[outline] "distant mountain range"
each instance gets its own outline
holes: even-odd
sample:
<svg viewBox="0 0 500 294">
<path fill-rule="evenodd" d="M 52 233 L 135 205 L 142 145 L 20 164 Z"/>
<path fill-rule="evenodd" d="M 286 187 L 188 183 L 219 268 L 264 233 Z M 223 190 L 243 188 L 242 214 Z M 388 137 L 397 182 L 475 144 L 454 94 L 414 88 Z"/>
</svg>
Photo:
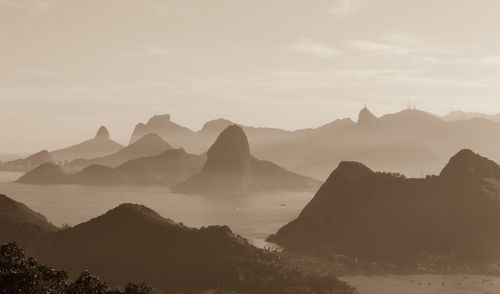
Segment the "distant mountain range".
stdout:
<svg viewBox="0 0 500 294">
<path fill-rule="evenodd" d="M 452 111 L 446 115 L 441 117 L 443 120 L 448 121 L 467 120 L 477 118 L 479 118 L 491 120 L 496 122 L 500 122 L 500 113 L 498 114 L 487 114 L 476 112 L 453 111 Z"/>
<path fill-rule="evenodd" d="M 88 166 L 95 164 L 111 167 L 116 167 L 130 160 L 145 157 L 155 156 L 167 150 L 172 149 L 171 145 L 161 138 L 158 134 L 150 133 L 140 138 L 133 143 L 115 152 L 102 157 L 90 159 L 77 159 L 69 163 L 65 168 L 72 170 L 80 170 Z"/>
<path fill-rule="evenodd" d="M 75 276 L 86 268 L 111 285 L 122 285 L 129 281 L 143 281 L 153 288 L 153 293 L 217 293 L 208 289 L 217 289 L 233 293 L 247 293 L 251 294 L 270 293 L 324 293 L 355 294 L 354 289 L 332 277 L 323 277 L 313 274 L 307 275 L 292 268 L 278 254 L 255 248 L 247 240 L 233 234 L 227 226 L 214 226 L 197 229 L 187 227 L 165 218 L 145 206 L 134 204 L 123 204 L 94 219 L 71 228 L 57 229 L 46 222 L 45 218 L 21 204 L 1 195 L 0 200 L 0 223 L 2 231 L 1 240 L 16 241 L 21 242 L 37 259 L 46 264 L 67 269 L 71 276 Z M 35 231 L 39 234 L 35 239 L 32 234 Z"/>
<path fill-rule="evenodd" d="M 476 113 L 454 112 L 442 117 L 410 108 L 397 113 L 376 117 L 366 106 L 360 112 L 356 123 L 349 118 L 339 119 L 314 129 L 305 129 L 290 131 L 274 128 L 261 128 L 239 125 L 248 137 L 252 154 L 256 157 L 273 162 L 291 171 L 319 179 L 325 179 L 331 167 L 345 160 L 361 161 L 378 170 L 387 171 L 398 171 L 408 176 L 418 177 L 430 174 L 438 174 L 441 167 L 446 163 L 445 159 L 464 148 L 470 148 L 496 161 L 500 161 L 500 137 L 492 135 L 500 132 L 499 116 Z M 97 164 L 114 167 L 139 157 L 158 155 L 162 150 L 141 155 L 141 152 L 131 152 L 109 138 L 109 132 L 102 126 L 95 138 L 67 148 L 50 152 L 52 157 L 34 162 L 28 159 L 0 164 L 0 170 L 11 170 L 28 171 L 44 162 L 69 163 L 63 168 L 72 171 L 79 171 L 92 164 Z M 129 148 L 146 135 L 155 134 L 159 136 L 173 148 L 184 148 L 188 153 L 197 154 L 205 153 L 222 131 L 235 123 L 225 119 L 218 119 L 207 122 L 200 131 L 193 131 L 172 121 L 169 114 L 153 116 L 147 123 L 139 123 L 132 133 Z"/>
<path fill-rule="evenodd" d="M 0 164 L 0 170 L 13 171 L 19 171 L 26 172 L 35 168 L 44 163 L 64 163 L 78 158 L 81 159 L 87 159 L 104 156 L 120 150 L 124 147 L 111 139 L 108 130 L 104 127 L 100 127 L 94 138 L 72 146 L 50 152 L 46 150 L 33 154 L 23 159 L 17 159 Z"/>
<path fill-rule="evenodd" d="M 283 227 L 268 239 L 288 249 L 310 254 L 343 254 L 364 260 L 375 261 L 408 262 L 421 259 L 424 255 L 470 262 L 492 262 L 500 259 L 500 167 L 496 163 L 469 150 L 462 150 L 452 157 L 439 175 L 420 179 L 409 179 L 397 174 L 374 172 L 363 164 L 356 162 L 341 162 L 296 219 Z"/>
<path fill-rule="evenodd" d="M 219 136 L 206 155 L 199 155 L 189 154 L 183 149 L 174 149 L 156 134 L 149 134 L 119 151 L 105 157 L 92 160 L 76 160 L 68 165 L 73 168 L 77 166 L 84 167 L 81 171 L 70 173 L 61 167 L 51 162 L 44 163 L 21 177 L 17 182 L 27 184 L 69 184 L 92 185 L 162 185 L 173 186 L 176 192 L 210 194 L 219 193 L 223 194 L 282 189 L 306 189 L 320 185 L 319 181 L 290 172 L 270 162 L 258 160 L 251 155 L 247 138 L 241 127 L 233 125 L 226 128 Z"/>
<path fill-rule="evenodd" d="M 445 159 L 464 148 L 476 150 L 495 160 L 500 161 L 500 150 L 494 146 L 500 146 L 500 137 L 489 135 L 500 133 L 500 124 L 496 123 L 493 116 L 475 114 L 439 116 L 414 109 L 409 109 L 396 113 L 377 117 L 365 106 L 360 112 L 357 122 L 348 119 L 340 119 L 314 129 L 304 129 L 292 131 L 270 128 L 258 128 L 240 125 L 249 138 L 250 148 L 256 157 L 271 161 L 289 170 L 320 179 L 325 179 L 331 167 L 345 160 L 361 161 L 378 170 L 387 171 L 398 171 L 408 176 L 416 177 L 439 173 L 440 168 L 446 163 Z M 207 150 L 219 133 L 234 122 L 223 119 L 219 119 L 207 122 L 201 130 L 195 132 L 172 122 L 169 115 L 154 116 L 147 124 L 140 124 L 132 136 L 131 142 L 146 132 L 156 132 L 174 146 L 185 148 L 188 152 L 201 153 Z M 476 118 L 468 119 L 469 115 Z"/>
<path fill-rule="evenodd" d="M 76 159 L 90 159 L 107 155 L 118 151 L 124 147 L 110 138 L 109 130 L 103 126 L 101 126 L 93 139 L 90 139 L 78 144 L 65 148 L 53 151 L 51 153 L 53 157 L 56 162 L 70 161 Z"/>
<path fill-rule="evenodd" d="M 31 155 L 23 159 L 18 159 L 6 162 L 0 165 L 0 170 L 9 171 L 27 171 L 40 165 L 44 163 L 50 162 L 54 162 L 52 154 L 46 150 L 44 150 L 37 153 Z"/>
</svg>

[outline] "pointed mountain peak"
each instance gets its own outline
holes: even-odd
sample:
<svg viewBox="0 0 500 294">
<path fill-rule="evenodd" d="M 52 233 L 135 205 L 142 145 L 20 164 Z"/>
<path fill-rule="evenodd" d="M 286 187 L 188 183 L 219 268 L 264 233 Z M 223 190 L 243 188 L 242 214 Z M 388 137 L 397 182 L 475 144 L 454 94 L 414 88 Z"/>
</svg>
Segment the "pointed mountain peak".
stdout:
<svg viewBox="0 0 500 294">
<path fill-rule="evenodd" d="M 449 177 L 449 176 L 456 177 L 461 177 L 465 176 L 469 178 L 471 177 L 484 179 L 485 178 L 495 178 L 500 176 L 500 167 L 493 161 L 487 158 L 475 153 L 469 149 L 463 149 L 451 158 L 448 163 L 443 169 L 440 176 Z"/>
<path fill-rule="evenodd" d="M 108 129 L 106 127 L 102 126 L 101 126 L 97 132 L 95 136 L 95 139 L 105 140 L 110 139 L 110 135 Z"/>
<path fill-rule="evenodd" d="M 358 125 L 369 125 L 374 122 L 378 119 L 365 105 L 362 110 L 360 112 L 358 118 Z"/>
</svg>

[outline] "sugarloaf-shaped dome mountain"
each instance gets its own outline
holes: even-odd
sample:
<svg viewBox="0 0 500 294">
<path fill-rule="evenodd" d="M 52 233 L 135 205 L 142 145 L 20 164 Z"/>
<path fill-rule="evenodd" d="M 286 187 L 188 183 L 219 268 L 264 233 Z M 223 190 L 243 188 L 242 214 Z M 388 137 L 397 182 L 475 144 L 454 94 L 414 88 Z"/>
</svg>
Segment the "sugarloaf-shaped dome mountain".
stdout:
<svg viewBox="0 0 500 294">
<path fill-rule="evenodd" d="M 290 172 L 270 162 L 258 160 L 251 155 L 247 136 L 241 127 L 236 125 L 231 125 L 221 132 L 217 139 L 207 152 L 207 160 L 201 172 L 176 186 L 174 189 L 179 192 L 196 193 L 239 193 L 243 192 L 276 189 L 298 189 L 311 187 L 318 184 L 316 180 Z"/>
</svg>

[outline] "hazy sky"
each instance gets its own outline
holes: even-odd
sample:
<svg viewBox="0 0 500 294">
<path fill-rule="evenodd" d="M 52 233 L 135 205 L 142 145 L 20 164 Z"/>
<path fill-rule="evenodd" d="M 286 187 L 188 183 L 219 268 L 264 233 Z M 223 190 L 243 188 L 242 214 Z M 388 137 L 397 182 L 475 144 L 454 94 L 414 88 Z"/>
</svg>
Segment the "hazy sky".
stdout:
<svg viewBox="0 0 500 294">
<path fill-rule="evenodd" d="M 340 117 L 355 117 L 365 102 L 377 115 L 402 109 L 410 98 L 416 100 L 420 109 L 442 114 L 455 109 L 493 113 L 500 112 L 500 0 L 191 0 L 0 0 L 0 152 L 24 152 L 61 147 L 93 136 L 100 124 L 107 125 L 114 139 L 126 143 L 135 124 L 155 114 L 171 113 L 175 121 L 198 130 L 206 120 L 222 117 L 250 125 L 297 128 L 317 126 Z"/>
</svg>

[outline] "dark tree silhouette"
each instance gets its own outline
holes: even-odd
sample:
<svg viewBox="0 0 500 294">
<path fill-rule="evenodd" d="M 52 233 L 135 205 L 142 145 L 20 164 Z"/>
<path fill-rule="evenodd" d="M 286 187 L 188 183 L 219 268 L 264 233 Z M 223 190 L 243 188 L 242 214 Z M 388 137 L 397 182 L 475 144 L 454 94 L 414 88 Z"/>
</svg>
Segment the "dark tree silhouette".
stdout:
<svg viewBox="0 0 500 294">
<path fill-rule="evenodd" d="M 29 293 L 36 294 L 40 293 L 63 294 L 150 294 L 152 289 L 143 284 L 135 284 L 131 283 L 127 284 L 124 290 L 111 289 L 97 277 L 86 271 L 82 272 L 78 278 L 73 282 L 69 281 L 65 270 L 52 268 L 45 265 L 40 265 L 33 257 L 26 258 L 25 253 L 22 247 L 15 243 L 8 243 L 0 247 L 0 293 L 4 294 L 17 293 Z"/>
</svg>

